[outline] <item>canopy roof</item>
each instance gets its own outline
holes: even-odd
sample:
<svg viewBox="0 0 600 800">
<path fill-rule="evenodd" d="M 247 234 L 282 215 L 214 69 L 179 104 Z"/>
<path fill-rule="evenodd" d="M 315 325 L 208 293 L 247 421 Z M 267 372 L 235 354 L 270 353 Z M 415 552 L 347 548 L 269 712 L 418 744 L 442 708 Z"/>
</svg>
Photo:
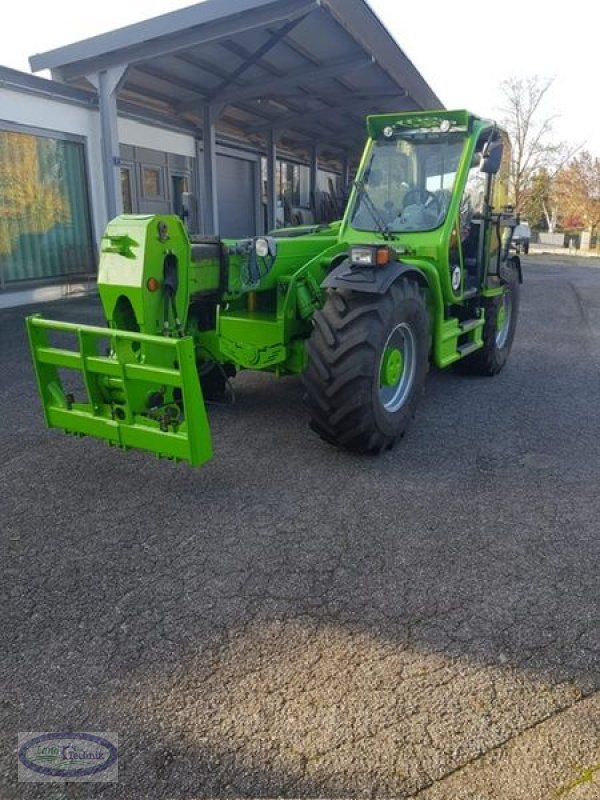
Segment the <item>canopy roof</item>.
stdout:
<svg viewBox="0 0 600 800">
<path fill-rule="evenodd" d="M 54 79 L 89 90 L 93 76 L 112 67 L 127 67 L 117 95 L 120 101 L 202 128 L 203 110 L 210 105 L 220 132 L 260 142 L 269 130 L 275 129 L 288 146 L 300 148 L 310 142 L 355 153 L 365 137 L 364 117 L 370 113 L 444 107 L 430 87 L 364 0 L 210 0 L 30 58 L 32 71 L 50 69 Z"/>
</svg>

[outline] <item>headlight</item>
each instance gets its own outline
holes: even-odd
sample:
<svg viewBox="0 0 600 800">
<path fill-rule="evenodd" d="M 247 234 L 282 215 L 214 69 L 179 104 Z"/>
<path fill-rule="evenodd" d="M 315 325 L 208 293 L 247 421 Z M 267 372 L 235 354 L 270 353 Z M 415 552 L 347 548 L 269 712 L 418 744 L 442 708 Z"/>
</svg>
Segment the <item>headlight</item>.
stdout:
<svg viewBox="0 0 600 800">
<path fill-rule="evenodd" d="M 388 264 L 392 259 L 392 252 L 388 246 L 375 246 L 369 247 L 365 246 L 363 247 L 355 247 L 351 248 L 350 255 L 351 264 L 358 267 L 367 266 L 378 266 L 382 267 Z"/>
<path fill-rule="evenodd" d="M 352 265 L 361 266 L 375 266 L 376 250 L 374 247 L 352 247 L 350 255 Z"/>
<path fill-rule="evenodd" d="M 257 238 L 255 241 L 255 249 L 257 256 L 262 258 L 266 258 L 270 253 L 269 241 L 264 238 Z"/>
</svg>

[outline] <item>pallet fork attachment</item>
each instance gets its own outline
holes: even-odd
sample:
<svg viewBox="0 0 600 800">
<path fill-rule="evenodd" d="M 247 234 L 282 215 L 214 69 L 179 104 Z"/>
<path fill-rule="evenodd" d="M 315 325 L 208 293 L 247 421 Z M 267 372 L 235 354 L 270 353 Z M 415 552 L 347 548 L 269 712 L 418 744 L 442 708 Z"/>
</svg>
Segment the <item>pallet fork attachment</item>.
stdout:
<svg viewBox="0 0 600 800">
<path fill-rule="evenodd" d="M 148 335 L 135 332 L 46 320 L 36 315 L 27 318 L 26 324 L 40 397 L 47 425 L 81 436 L 93 436 L 125 449 L 134 448 L 154 452 L 160 457 L 185 461 L 196 467 L 212 458 L 211 436 L 196 365 L 194 341 L 191 337 L 176 338 Z M 61 373 L 64 369 L 79 374 L 81 398 L 66 390 Z M 70 336 L 71 350 L 56 346 L 51 339 Z M 107 354 L 101 355 L 101 344 L 106 344 Z"/>
</svg>

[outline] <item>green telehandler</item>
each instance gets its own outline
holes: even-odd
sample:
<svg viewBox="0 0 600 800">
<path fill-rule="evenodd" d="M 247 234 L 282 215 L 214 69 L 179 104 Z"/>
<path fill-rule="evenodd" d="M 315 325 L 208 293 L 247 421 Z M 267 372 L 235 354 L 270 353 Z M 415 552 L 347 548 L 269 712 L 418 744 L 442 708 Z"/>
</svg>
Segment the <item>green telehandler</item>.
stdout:
<svg viewBox="0 0 600 800">
<path fill-rule="evenodd" d="M 121 215 L 109 223 L 101 242 L 98 289 L 108 327 L 51 321 L 34 314 L 26 321 L 38 386 L 47 425 L 78 435 L 96 436 L 124 449 L 138 448 L 197 466 L 207 461 L 213 453 L 205 401 L 228 397 L 235 373 L 247 369 L 302 376 L 313 430 L 329 443 L 363 453 L 377 453 L 392 446 L 413 418 L 430 363 L 441 369 L 456 364 L 462 371 L 494 376 L 506 363 L 515 334 L 522 277 L 519 257 L 509 250 L 517 218 L 505 203 L 510 146 L 506 136 L 495 124 L 462 110 L 375 115 L 367 118 L 368 140 L 341 222 L 277 230 L 269 235 L 234 241 L 190 235 L 180 217 L 165 215 Z M 68 377 L 74 371 L 79 377 L 79 390 L 69 392 Z"/>
</svg>

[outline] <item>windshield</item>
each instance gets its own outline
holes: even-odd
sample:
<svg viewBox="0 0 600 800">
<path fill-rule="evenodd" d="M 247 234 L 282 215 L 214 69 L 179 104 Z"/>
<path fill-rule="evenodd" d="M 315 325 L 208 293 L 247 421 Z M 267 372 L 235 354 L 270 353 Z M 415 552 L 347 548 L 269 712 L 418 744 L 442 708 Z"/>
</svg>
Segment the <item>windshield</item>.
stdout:
<svg viewBox="0 0 600 800">
<path fill-rule="evenodd" d="M 390 232 L 415 232 L 435 229 L 441 225 L 446 218 L 458 167 L 463 150 L 465 137 L 459 132 L 434 139 L 431 134 L 418 137 L 414 135 L 374 141 L 369 162 L 358 190 L 351 220 L 352 227 L 362 230 Z"/>
</svg>

